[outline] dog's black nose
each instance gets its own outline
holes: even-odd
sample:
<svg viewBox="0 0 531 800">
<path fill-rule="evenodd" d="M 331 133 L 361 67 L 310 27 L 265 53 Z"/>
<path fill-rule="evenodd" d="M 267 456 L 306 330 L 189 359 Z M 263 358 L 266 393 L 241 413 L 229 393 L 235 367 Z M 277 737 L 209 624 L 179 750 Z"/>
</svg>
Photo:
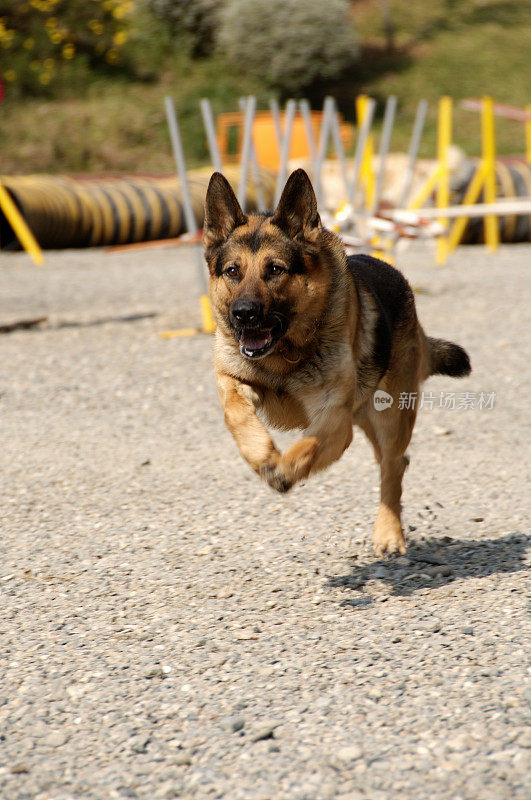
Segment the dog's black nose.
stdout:
<svg viewBox="0 0 531 800">
<path fill-rule="evenodd" d="M 243 298 L 235 301 L 232 306 L 231 311 L 233 317 L 240 325 L 253 325 L 257 323 L 261 315 L 262 308 L 260 303 L 254 300 L 244 299 Z"/>
</svg>

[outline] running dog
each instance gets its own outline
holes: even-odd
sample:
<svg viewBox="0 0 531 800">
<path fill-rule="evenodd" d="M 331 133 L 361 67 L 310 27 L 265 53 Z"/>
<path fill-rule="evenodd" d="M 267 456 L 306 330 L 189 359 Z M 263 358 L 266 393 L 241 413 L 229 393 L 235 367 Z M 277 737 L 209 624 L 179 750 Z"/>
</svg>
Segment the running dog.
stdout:
<svg viewBox="0 0 531 800">
<path fill-rule="evenodd" d="M 353 425 L 359 426 L 370 440 L 381 472 L 381 498 L 372 536 L 375 553 L 405 553 L 406 546 L 401 523 L 402 477 L 410 459 L 405 455 L 416 419 L 416 409 L 398 404 L 400 393 L 417 393 L 422 382 L 431 375 L 467 376 L 471 369 L 468 354 L 457 344 L 426 336 L 417 318 L 413 293 L 402 273 L 380 260 L 366 255 L 347 256 L 339 236 L 322 226 L 311 181 L 301 168 L 290 175 L 276 210 L 271 214 L 244 214 L 227 180 L 219 172 L 212 175 L 207 192 L 204 228 L 204 246 L 210 273 L 210 295 L 216 323 L 215 364 L 219 394 L 226 422 L 246 462 L 274 489 L 281 493 L 340 458 L 353 439 Z M 281 454 L 265 426 L 283 430 L 302 429 L 304 436 Z"/>
</svg>

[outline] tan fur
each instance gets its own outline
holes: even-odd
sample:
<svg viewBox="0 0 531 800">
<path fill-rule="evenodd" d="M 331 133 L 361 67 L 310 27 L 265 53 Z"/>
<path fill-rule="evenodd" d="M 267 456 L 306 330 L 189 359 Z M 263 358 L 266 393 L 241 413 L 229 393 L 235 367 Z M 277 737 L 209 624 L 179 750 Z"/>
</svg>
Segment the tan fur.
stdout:
<svg viewBox="0 0 531 800">
<path fill-rule="evenodd" d="M 282 492 L 339 459 L 353 439 L 353 423 L 363 430 L 372 444 L 381 473 L 380 504 L 374 527 L 373 543 L 376 553 L 405 553 L 405 541 L 400 520 L 402 480 L 408 461 L 405 455 L 415 422 L 416 410 L 399 409 L 396 402 L 384 411 L 374 410 L 372 400 L 375 389 L 382 389 L 398 399 L 400 392 L 418 392 L 420 383 L 429 375 L 430 363 L 427 340 L 412 307 L 406 322 L 394 336 L 389 364 L 382 378 L 365 371 L 365 384 L 360 378 L 362 366 L 370 356 L 376 306 L 370 293 L 355 289 L 340 239 L 320 225 L 311 189 L 300 176 L 289 181 L 274 217 L 244 216 L 221 176 L 213 177 L 207 198 L 205 230 L 206 250 L 211 275 L 210 292 L 216 320 L 215 365 L 220 399 L 226 422 L 248 464 L 273 488 Z M 277 308 L 290 309 L 290 326 L 269 354 L 255 361 L 243 356 L 230 319 L 232 305 L 240 297 L 251 297 L 260 303 L 266 320 Z M 277 279 L 267 277 L 270 263 L 290 265 L 292 241 L 302 252 L 303 266 L 301 274 L 286 273 Z M 278 429 L 303 429 L 303 437 L 281 454 L 266 429 L 266 424 Z M 238 281 L 219 270 L 236 263 Z"/>
</svg>

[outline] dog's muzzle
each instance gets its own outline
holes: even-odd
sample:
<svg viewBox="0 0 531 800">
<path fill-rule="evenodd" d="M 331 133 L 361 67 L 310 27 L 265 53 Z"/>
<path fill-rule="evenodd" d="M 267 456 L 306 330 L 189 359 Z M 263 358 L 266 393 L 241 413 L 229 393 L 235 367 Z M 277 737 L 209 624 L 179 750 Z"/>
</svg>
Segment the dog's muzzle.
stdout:
<svg viewBox="0 0 531 800">
<path fill-rule="evenodd" d="M 277 316 L 270 320 L 264 318 L 262 304 L 253 300 L 240 299 L 234 302 L 230 310 L 229 319 L 231 327 L 238 340 L 241 354 L 245 357 L 251 359 L 262 358 L 271 352 L 278 340 L 285 331 L 285 327 Z"/>
</svg>

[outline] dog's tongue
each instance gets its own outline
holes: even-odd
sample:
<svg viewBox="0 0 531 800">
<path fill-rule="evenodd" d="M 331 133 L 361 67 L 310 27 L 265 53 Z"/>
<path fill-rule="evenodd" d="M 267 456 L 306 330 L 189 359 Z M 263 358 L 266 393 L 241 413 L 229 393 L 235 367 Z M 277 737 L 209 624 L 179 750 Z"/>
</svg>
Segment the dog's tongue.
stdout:
<svg viewBox="0 0 531 800">
<path fill-rule="evenodd" d="M 246 351 L 252 352 L 260 350 L 267 346 L 271 340 L 271 335 L 270 331 L 243 331 L 239 341 Z"/>
</svg>

